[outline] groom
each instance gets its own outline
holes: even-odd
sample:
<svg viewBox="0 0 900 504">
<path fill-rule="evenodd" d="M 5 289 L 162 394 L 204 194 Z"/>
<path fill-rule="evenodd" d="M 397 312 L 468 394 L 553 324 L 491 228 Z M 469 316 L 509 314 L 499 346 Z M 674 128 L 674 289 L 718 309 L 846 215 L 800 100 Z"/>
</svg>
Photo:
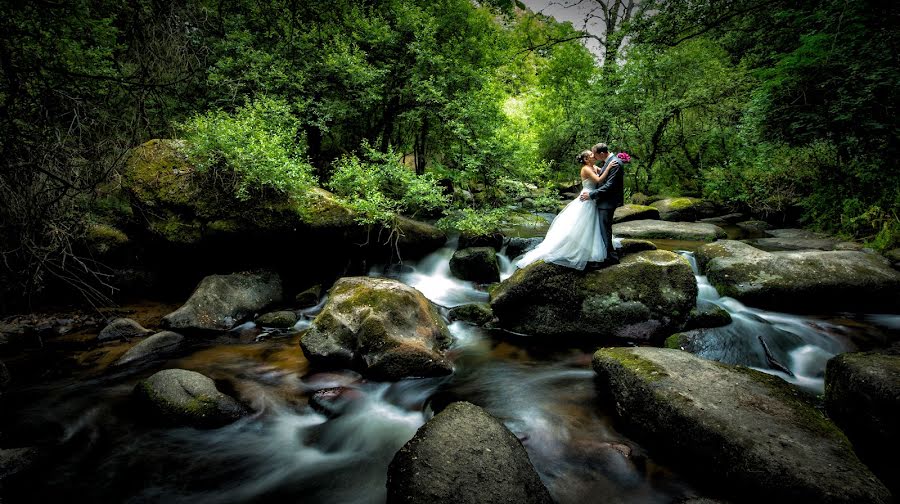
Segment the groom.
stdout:
<svg viewBox="0 0 900 504">
<path fill-rule="evenodd" d="M 615 209 L 624 204 L 624 189 L 622 163 L 615 155 L 609 152 L 608 146 L 604 143 L 598 143 L 591 149 L 597 161 L 604 160 L 600 173 L 610 164 L 610 173 L 604 183 L 594 190 L 582 192 L 579 198 L 583 201 L 590 199 L 596 200 L 603 243 L 607 252 L 607 258 L 604 264 L 610 265 L 619 263 L 619 259 L 612 242 L 612 222 Z"/>
</svg>

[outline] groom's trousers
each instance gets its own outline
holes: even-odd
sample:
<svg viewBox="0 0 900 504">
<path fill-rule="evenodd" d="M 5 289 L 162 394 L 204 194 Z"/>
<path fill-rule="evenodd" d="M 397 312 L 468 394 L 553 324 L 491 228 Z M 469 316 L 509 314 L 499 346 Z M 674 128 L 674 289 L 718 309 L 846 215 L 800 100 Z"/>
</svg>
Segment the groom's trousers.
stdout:
<svg viewBox="0 0 900 504">
<path fill-rule="evenodd" d="M 612 222 L 615 209 L 598 209 L 598 216 L 602 237 L 606 252 L 608 258 L 618 258 L 614 248 L 612 240 Z"/>
</svg>

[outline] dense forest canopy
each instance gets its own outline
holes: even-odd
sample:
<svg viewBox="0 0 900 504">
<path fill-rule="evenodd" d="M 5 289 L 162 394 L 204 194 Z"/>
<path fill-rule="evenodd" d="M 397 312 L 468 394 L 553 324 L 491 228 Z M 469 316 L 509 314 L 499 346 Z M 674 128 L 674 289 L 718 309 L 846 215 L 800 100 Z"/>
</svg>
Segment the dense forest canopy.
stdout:
<svg viewBox="0 0 900 504">
<path fill-rule="evenodd" d="M 525 190 L 528 210 L 556 210 L 559 184 L 577 182 L 575 154 L 601 140 L 632 155 L 625 182 L 631 194 L 698 195 L 764 218 L 786 220 L 860 239 L 879 249 L 895 247 L 900 239 L 897 100 L 900 11 L 895 3 L 861 0 L 593 1 L 607 28 L 600 37 L 510 2 L 384 0 L 273 1 L 201 0 L 184 2 L 79 0 L 68 2 L 5 2 L 0 9 L 0 246 L 7 292 L 35 292 L 51 277 L 90 282 L 97 269 L 77 251 L 79 240 L 119 203 L 107 196 L 130 149 L 152 138 L 181 138 L 192 161 L 232 191 L 236 202 L 282 194 L 301 195 L 316 185 L 334 192 L 366 222 L 390 223 L 397 214 L 438 219 L 439 226 L 474 233 L 490 233 Z M 600 55 L 586 49 L 585 40 L 595 38 L 601 45 Z"/>
</svg>

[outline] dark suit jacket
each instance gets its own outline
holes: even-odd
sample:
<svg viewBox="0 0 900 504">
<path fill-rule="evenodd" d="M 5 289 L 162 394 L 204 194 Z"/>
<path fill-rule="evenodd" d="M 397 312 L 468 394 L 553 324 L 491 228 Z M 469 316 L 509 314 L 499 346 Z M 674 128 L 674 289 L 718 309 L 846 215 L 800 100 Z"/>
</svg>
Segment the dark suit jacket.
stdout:
<svg viewBox="0 0 900 504">
<path fill-rule="evenodd" d="M 604 169 L 612 160 L 617 162 L 610 170 L 608 177 L 601 186 L 589 192 L 590 198 L 596 200 L 598 209 L 614 209 L 624 204 L 624 175 L 622 167 L 623 163 L 613 154 L 611 154 L 604 163 Z"/>
</svg>

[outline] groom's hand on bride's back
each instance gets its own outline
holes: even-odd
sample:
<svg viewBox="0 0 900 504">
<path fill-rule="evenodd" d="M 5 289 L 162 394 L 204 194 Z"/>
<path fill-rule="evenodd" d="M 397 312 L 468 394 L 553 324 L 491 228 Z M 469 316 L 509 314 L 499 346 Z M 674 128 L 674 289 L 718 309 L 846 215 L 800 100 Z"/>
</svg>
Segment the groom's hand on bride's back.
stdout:
<svg viewBox="0 0 900 504">
<path fill-rule="evenodd" d="M 582 191 L 580 194 L 579 199 L 582 201 L 586 201 L 590 199 L 590 195 L 588 191 Z"/>
</svg>

